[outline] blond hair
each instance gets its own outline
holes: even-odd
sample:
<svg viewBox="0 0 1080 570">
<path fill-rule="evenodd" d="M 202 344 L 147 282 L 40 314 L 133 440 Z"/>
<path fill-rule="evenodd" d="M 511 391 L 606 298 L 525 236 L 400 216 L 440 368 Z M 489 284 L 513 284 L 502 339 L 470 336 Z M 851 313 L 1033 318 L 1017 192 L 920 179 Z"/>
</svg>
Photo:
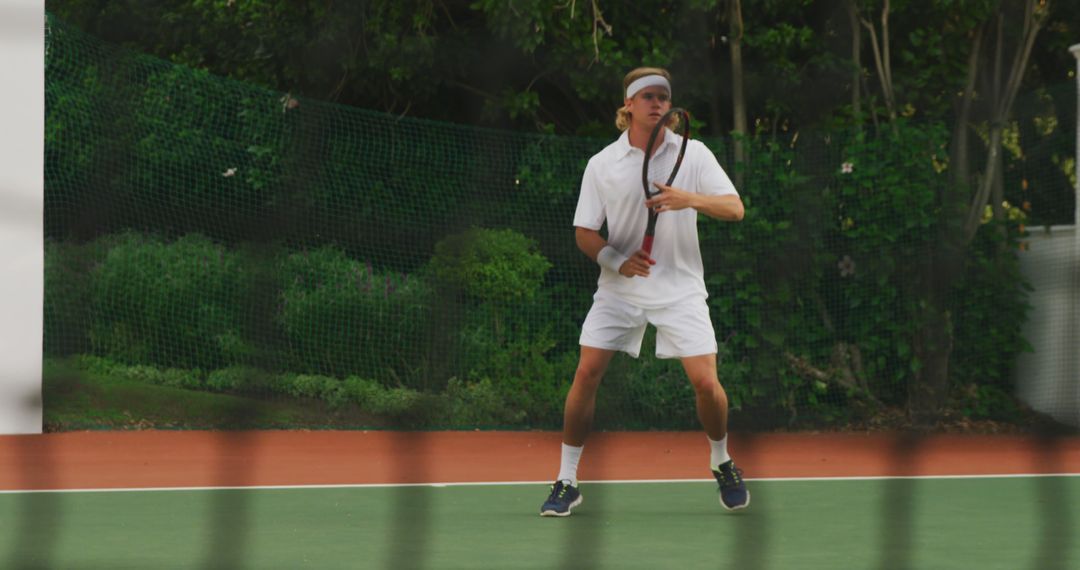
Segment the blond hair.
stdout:
<svg viewBox="0 0 1080 570">
<path fill-rule="evenodd" d="M 666 70 L 662 68 L 650 67 L 640 67 L 630 71 L 624 78 L 623 83 L 623 93 L 625 97 L 626 90 L 633 82 L 642 77 L 650 75 L 659 75 L 664 77 L 670 82 L 672 79 L 670 73 Z M 616 111 L 615 124 L 620 131 L 624 131 L 629 128 L 631 121 L 631 113 L 625 105 Z"/>
</svg>

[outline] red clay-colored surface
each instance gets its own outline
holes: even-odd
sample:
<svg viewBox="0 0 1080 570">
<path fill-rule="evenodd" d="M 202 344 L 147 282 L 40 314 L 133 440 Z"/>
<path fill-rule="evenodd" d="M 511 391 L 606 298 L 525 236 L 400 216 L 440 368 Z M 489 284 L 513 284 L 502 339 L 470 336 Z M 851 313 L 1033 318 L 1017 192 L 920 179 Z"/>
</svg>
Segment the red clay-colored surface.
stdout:
<svg viewBox="0 0 1080 570">
<path fill-rule="evenodd" d="M 0 436 L 0 490 L 34 489 L 176 487 L 500 481 L 547 481 L 558 473 L 560 434 L 553 432 L 361 432 L 305 431 L 217 432 L 133 431 L 125 432 L 77 432 L 22 436 Z M 1080 473 L 1080 437 L 1046 440 L 1014 436 L 933 435 L 920 438 L 883 434 L 827 434 L 732 434 L 730 449 L 748 478 L 838 476 L 1023 474 L 1028 473 Z M 594 433 L 587 444 L 578 475 L 584 480 L 707 479 L 708 444 L 701 432 Z"/>
</svg>

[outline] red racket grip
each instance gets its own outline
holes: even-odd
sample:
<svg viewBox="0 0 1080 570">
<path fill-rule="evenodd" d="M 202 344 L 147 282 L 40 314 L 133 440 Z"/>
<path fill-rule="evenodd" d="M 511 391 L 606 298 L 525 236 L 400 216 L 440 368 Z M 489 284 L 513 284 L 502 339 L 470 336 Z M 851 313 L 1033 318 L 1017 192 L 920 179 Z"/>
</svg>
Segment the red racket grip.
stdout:
<svg viewBox="0 0 1080 570">
<path fill-rule="evenodd" d="M 642 248 L 646 253 L 651 255 L 651 250 L 652 250 L 654 235 L 645 235 L 643 241 Z"/>
</svg>

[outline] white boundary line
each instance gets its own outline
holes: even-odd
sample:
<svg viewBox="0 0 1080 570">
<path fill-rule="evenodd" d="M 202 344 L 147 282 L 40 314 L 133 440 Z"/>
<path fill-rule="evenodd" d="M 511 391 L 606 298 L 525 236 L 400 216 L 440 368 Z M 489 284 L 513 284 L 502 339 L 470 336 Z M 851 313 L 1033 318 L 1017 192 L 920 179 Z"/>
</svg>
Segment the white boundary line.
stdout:
<svg viewBox="0 0 1080 570">
<path fill-rule="evenodd" d="M 222 486 L 176 487 L 110 488 L 12 490 L 0 490 L 0 495 L 40 493 L 117 493 L 240 490 L 301 490 L 423 487 L 442 488 L 448 487 L 495 486 L 551 485 L 550 481 L 537 481 L 448 482 L 395 484 L 391 483 L 359 484 L 272 485 L 260 486 Z M 917 480 L 1013 479 L 1017 478 L 1080 477 L 1080 473 L 1057 473 L 1053 474 L 1021 474 L 877 476 L 827 477 L 794 477 L 746 478 L 746 482 L 837 482 L 860 481 Z M 668 483 L 698 483 L 715 482 L 715 479 L 648 479 L 646 480 L 618 480 L 582 481 L 583 484 L 645 484 Z"/>
</svg>

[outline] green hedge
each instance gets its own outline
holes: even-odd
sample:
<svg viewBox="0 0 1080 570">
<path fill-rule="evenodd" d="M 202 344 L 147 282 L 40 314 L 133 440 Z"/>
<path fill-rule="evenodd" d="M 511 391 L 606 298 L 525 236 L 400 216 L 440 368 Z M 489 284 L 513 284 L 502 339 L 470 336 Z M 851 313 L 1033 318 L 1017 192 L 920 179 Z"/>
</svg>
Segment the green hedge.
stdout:
<svg viewBox="0 0 1080 570">
<path fill-rule="evenodd" d="M 90 304 L 93 315 L 88 333 L 94 352 L 128 362 L 187 368 L 216 368 L 232 362 L 242 361 L 252 353 L 251 342 L 243 329 L 245 300 L 251 289 L 251 272 L 240 255 L 197 235 L 186 236 L 171 243 L 133 234 L 125 234 L 111 247 L 100 264 L 90 272 Z"/>
<path fill-rule="evenodd" d="M 281 304 L 276 319 L 287 341 L 289 359 L 282 366 L 302 372 L 338 376 L 358 374 L 383 377 L 400 367 L 402 362 L 422 362 L 431 328 L 430 308 L 435 299 L 429 286 L 413 275 L 374 270 L 371 264 L 350 259 L 344 252 L 330 247 L 287 255 L 281 262 L 276 274 L 280 280 Z M 406 385 L 420 384 L 415 378 L 404 378 Z"/>
<path fill-rule="evenodd" d="M 161 368 L 143 365 L 124 365 L 105 358 L 79 355 L 67 363 L 73 370 L 154 385 L 262 398 L 287 398 L 302 401 L 317 401 L 325 404 L 331 412 L 348 412 L 368 419 L 367 427 L 416 428 L 464 428 L 480 426 L 520 426 L 526 415 L 525 411 L 509 407 L 496 387 L 488 380 L 473 382 L 452 380 L 443 392 L 435 394 L 399 387 L 388 388 L 376 381 L 356 376 L 341 378 L 318 375 L 270 372 L 251 367 L 237 366 L 207 372 L 199 369 Z"/>
<path fill-rule="evenodd" d="M 550 264 L 538 251 L 535 242 L 513 231 L 472 228 L 443 242 L 429 266 L 413 274 L 380 269 L 329 246 L 298 252 L 251 248 L 231 249 L 195 234 L 172 241 L 128 232 L 81 245 L 49 241 L 47 248 L 46 290 L 47 353 L 53 355 L 92 353 L 123 366 L 126 376 L 175 387 L 360 403 L 376 384 L 378 408 L 399 405 L 406 416 L 421 408 L 421 402 L 450 406 L 466 417 L 482 412 L 466 411 L 468 401 L 483 409 L 501 406 L 516 410 L 506 417 L 525 425 L 551 424 L 557 418 L 576 363 L 576 343 L 554 341 L 553 331 L 574 330 L 581 307 L 567 308 L 568 299 L 541 287 Z M 557 326 L 539 317 L 558 314 L 567 320 Z M 440 361 L 431 354 L 448 356 Z"/>
<path fill-rule="evenodd" d="M 216 371 L 203 388 L 231 385 L 225 371 L 239 366 L 305 378 L 366 379 L 407 400 L 398 389 L 431 395 L 453 391 L 516 410 L 522 425 L 557 426 L 578 354 L 577 338 L 595 286 L 595 266 L 576 253 L 573 261 L 553 261 L 545 252 L 573 253 L 571 228 L 558 230 L 564 243 L 514 230 L 466 227 L 434 241 L 424 259 L 383 257 L 380 241 L 367 248 L 327 245 L 239 246 L 194 233 L 176 239 L 126 232 L 87 242 L 50 240 L 46 250 L 45 348 L 50 354 L 93 353 L 126 365 Z M 933 158 L 948 141 L 939 126 L 901 124 L 894 135 L 838 137 L 807 142 L 818 151 L 808 154 L 770 140 L 751 141 L 752 161 L 742 176 L 747 215 L 743 223 L 699 223 L 713 322 L 721 345 L 719 371 L 733 408 L 769 418 L 769 424 L 847 421 L 879 405 L 902 406 L 919 365 L 914 343 L 923 293 L 920 270 L 939 245 L 941 212 L 937 197 L 947 190 L 948 174 Z M 961 280 L 946 292 L 954 324 L 950 373 L 958 399 L 972 413 L 993 413 L 997 393 L 970 387 L 988 385 L 1006 393 L 1015 355 L 1028 347 L 1020 333 L 1027 309 L 1016 253 L 1022 234 L 1018 217 L 984 226 L 969 249 Z M 604 425 L 693 426 L 692 395 L 677 363 L 657 361 L 646 346 L 638 363 L 616 359 L 600 397 L 599 421 Z M 314 380 L 296 380 L 292 390 L 263 389 L 280 397 L 361 397 L 363 383 L 342 393 Z M 534 186 L 542 173 L 530 172 L 518 182 Z M 554 200 L 554 194 L 536 193 L 528 201 Z M 979 405 L 963 394 L 984 394 Z M 729 150 L 712 140 L 722 158 Z"/>
</svg>

